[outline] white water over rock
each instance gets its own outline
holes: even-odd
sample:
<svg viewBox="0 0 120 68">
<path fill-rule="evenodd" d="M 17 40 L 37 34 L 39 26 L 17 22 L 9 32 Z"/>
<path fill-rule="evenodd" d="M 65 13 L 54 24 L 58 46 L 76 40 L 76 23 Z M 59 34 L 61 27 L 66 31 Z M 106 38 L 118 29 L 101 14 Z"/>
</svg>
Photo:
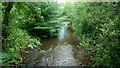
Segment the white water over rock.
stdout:
<svg viewBox="0 0 120 68">
<path fill-rule="evenodd" d="M 47 51 L 46 52 L 44 56 L 43 58 L 42 56 L 42 58 L 37 65 L 38 66 L 77 66 L 81 64 L 73 57 L 72 46 L 68 44 L 62 44 L 64 45 L 59 45 L 54 48 L 55 49 L 50 49 Z"/>
</svg>

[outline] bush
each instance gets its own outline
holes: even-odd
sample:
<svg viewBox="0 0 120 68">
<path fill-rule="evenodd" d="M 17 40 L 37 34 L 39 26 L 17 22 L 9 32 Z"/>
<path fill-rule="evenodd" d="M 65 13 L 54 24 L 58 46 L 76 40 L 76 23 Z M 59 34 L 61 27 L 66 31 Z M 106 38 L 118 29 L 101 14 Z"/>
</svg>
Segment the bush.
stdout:
<svg viewBox="0 0 120 68">
<path fill-rule="evenodd" d="M 97 67 L 101 66 L 109 68 L 117 68 L 120 64 L 120 54 L 119 56 L 120 48 L 120 44 L 119 40 L 120 36 L 120 30 L 119 26 L 120 24 L 118 19 L 120 15 L 119 16 L 118 9 L 118 4 L 120 3 L 106 3 L 108 2 L 97 3 L 93 2 L 95 3 L 74 3 L 72 7 L 73 10 L 70 9 L 72 8 L 68 9 L 72 11 L 67 11 L 69 12 L 68 14 L 68 16 L 72 16 L 68 18 L 70 18 L 73 25 L 73 29 L 75 30 L 75 34 L 80 37 L 81 41 L 79 46 L 87 47 L 89 47 L 85 49 L 87 49 L 87 53 L 84 54 L 91 54 L 91 60 L 92 60 L 96 63 L 92 64 L 93 67 Z M 69 15 L 69 14 L 73 14 L 71 15 Z"/>
</svg>

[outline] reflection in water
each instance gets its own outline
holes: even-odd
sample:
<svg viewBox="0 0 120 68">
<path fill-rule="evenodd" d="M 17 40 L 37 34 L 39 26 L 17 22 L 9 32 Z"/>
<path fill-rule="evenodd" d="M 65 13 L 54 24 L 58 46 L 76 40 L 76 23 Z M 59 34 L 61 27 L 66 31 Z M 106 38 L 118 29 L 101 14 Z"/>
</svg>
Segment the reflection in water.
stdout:
<svg viewBox="0 0 120 68">
<path fill-rule="evenodd" d="M 69 35 L 67 29 L 68 27 L 66 23 L 65 25 L 60 28 L 59 31 L 58 37 L 59 41 L 59 42 L 64 41 L 65 41 L 65 39 L 69 38 Z"/>
<path fill-rule="evenodd" d="M 58 32 L 58 37 L 54 38 L 44 39 L 41 40 L 41 43 L 44 45 L 40 47 L 45 50 L 46 50 L 53 46 L 55 46 L 59 44 L 63 44 L 67 42 L 68 43 L 72 45 L 76 45 L 77 43 L 76 42 L 76 38 L 73 34 L 73 32 L 72 32 L 68 29 L 68 25 L 66 24 L 62 26 L 61 26 Z"/>
</svg>

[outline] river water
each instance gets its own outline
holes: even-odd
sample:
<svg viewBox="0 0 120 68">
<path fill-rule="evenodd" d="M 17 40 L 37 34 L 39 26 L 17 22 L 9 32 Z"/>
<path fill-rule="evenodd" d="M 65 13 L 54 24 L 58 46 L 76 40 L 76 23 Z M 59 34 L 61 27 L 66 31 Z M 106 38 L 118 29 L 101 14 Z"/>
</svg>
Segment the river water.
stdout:
<svg viewBox="0 0 120 68">
<path fill-rule="evenodd" d="M 41 43 L 44 44 L 40 47 L 44 50 L 38 51 L 39 50 L 34 50 L 30 51 L 30 54 L 25 58 L 28 58 L 24 61 L 25 63 L 25 65 L 30 66 L 80 66 L 81 64 L 78 60 L 74 58 L 73 53 L 73 46 L 74 48 L 77 44 L 76 38 L 73 33 L 73 32 L 68 29 L 68 24 L 64 22 L 65 24 L 59 28 L 58 37 L 54 38 L 46 39 L 42 39 Z"/>
<path fill-rule="evenodd" d="M 44 45 L 40 47 L 45 50 L 46 50 L 50 48 L 51 47 L 53 47 L 59 44 L 69 43 L 71 45 L 77 45 L 78 40 L 77 37 L 74 36 L 73 32 L 69 29 L 68 28 L 68 24 L 66 24 L 64 25 L 59 28 L 58 37 L 54 38 L 44 39 L 41 40 L 41 43 Z"/>
</svg>

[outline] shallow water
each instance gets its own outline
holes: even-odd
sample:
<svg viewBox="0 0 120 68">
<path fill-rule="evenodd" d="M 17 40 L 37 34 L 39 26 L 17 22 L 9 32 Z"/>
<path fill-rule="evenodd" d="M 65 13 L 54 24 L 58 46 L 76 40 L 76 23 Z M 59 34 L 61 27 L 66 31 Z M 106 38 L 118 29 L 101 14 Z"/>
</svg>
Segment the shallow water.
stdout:
<svg viewBox="0 0 120 68">
<path fill-rule="evenodd" d="M 30 51 L 28 56 L 26 57 L 27 59 L 25 61 L 25 65 L 32 66 L 79 66 L 81 64 L 78 60 L 74 58 L 72 50 L 73 50 L 73 46 L 75 47 L 77 44 L 77 37 L 74 36 L 72 31 L 69 30 L 67 24 L 64 24 L 66 25 L 60 27 L 58 35 L 59 36 L 55 38 L 43 39 L 42 38 L 41 43 L 44 44 L 40 47 L 44 50 L 40 51 L 36 50 L 32 50 Z"/>
<path fill-rule="evenodd" d="M 68 26 L 64 26 L 60 27 L 58 35 L 59 36 L 55 38 L 43 39 L 42 38 L 41 43 L 44 45 L 40 47 L 44 50 L 50 49 L 48 48 L 56 46 L 59 44 L 63 44 L 67 42 L 68 43 L 71 45 L 77 45 L 78 43 L 78 38 L 75 36 L 74 36 L 73 32 L 68 29 Z"/>
</svg>

